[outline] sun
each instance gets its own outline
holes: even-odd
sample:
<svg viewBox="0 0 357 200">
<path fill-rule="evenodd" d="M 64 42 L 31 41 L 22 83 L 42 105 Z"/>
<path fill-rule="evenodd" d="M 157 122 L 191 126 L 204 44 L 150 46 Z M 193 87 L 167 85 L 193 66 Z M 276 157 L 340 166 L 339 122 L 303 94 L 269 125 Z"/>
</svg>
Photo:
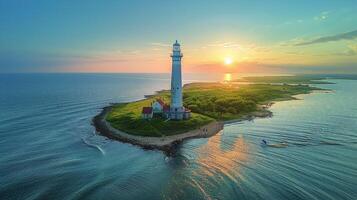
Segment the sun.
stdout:
<svg viewBox="0 0 357 200">
<path fill-rule="evenodd" d="M 224 60 L 225 65 L 229 65 L 233 63 L 233 59 L 230 57 L 225 57 Z"/>
</svg>

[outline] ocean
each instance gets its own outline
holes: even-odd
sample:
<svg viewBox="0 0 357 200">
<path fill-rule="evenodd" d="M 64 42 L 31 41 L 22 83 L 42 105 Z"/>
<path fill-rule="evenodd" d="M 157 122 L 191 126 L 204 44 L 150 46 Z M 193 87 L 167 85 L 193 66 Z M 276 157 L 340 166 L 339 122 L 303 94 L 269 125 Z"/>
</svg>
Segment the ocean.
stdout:
<svg viewBox="0 0 357 200">
<path fill-rule="evenodd" d="M 357 80 L 330 79 L 334 84 L 316 86 L 333 90 L 329 93 L 318 92 L 306 95 L 298 95 L 299 100 L 277 102 L 270 108 L 274 115 L 270 118 L 258 118 L 253 120 L 227 124 L 222 132 L 210 138 L 186 140 L 174 157 L 168 157 L 160 151 L 143 149 L 133 145 L 111 140 L 97 134 L 91 123 L 92 118 L 101 111 L 101 108 L 115 102 L 126 102 L 140 99 L 159 90 L 170 88 L 170 74 L 0 74 L 0 199 L 94 199 L 263 199 L 322 199 L 357 199 Z M 183 74 L 184 82 L 213 81 L 222 81 L 225 75 Z M 260 145 L 262 138 L 273 144 L 288 143 L 285 148 L 275 148 Z"/>
</svg>

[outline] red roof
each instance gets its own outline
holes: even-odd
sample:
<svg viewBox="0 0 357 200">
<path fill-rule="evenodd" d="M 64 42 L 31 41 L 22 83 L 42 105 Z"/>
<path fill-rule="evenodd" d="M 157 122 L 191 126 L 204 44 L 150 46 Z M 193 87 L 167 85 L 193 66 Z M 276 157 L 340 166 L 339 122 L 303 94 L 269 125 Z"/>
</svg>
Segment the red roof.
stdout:
<svg viewBox="0 0 357 200">
<path fill-rule="evenodd" d="M 153 107 L 143 107 L 142 112 L 142 114 L 151 114 L 153 109 L 151 108 Z"/>
<path fill-rule="evenodd" d="M 156 99 L 157 102 L 162 106 L 166 105 L 165 104 L 165 102 L 164 101 L 160 99 Z"/>
</svg>

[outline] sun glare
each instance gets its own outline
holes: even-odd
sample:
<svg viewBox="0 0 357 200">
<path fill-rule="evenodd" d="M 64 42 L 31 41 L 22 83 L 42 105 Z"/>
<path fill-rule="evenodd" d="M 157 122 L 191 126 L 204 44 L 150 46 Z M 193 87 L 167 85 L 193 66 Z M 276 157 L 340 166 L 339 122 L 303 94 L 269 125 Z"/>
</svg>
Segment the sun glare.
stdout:
<svg viewBox="0 0 357 200">
<path fill-rule="evenodd" d="M 224 63 L 227 65 L 229 65 L 233 63 L 233 59 L 231 57 L 228 57 L 224 58 Z"/>
<path fill-rule="evenodd" d="M 226 82 L 230 82 L 232 79 L 232 74 L 231 73 L 228 73 L 224 74 L 224 81 Z"/>
</svg>

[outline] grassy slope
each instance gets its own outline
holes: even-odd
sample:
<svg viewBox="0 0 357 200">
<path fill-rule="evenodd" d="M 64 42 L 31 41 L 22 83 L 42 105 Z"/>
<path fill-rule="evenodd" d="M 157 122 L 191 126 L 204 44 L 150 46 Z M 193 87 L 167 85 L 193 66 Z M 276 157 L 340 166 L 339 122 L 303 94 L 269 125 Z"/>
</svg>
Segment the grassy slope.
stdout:
<svg viewBox="0 0 357 200">
<path fill-rule="evenodd" d="M 163 91 L 151 98 L 135 102 L 119 104 L 114 107 L 107 117 L 107 119 L 113 127 L 123 131 L 134 135 L 151 136 L 157 137 L 182 133 L 199 127 L 215 120 L 227 120 L 240 118 L 242 116 L 260 110 L 259 104 L 266 103 L 275 100 L 292 99 L 292 95 L 308 93 L 315 88 L 304 85 L 274 85 L 264 84 L 242 85 L 235 85 L 215 83 L 195 83 L 184 86 L 184 105 L 193 111 L 191 119 L 180 121 L 166 121 L 162 119 L 145 120 L 141 118 L 141 111 L 143 106 L 149 106 L 153 98 L 160 96 L 166 100 L 170 100 L 170 95 L 169 91 Z"/>
<path fill-rule="evenodd" d="M 184 104 L 193 111 L 199 113 L 209 116 L 218 120 L 228 120 L 235 119 L 261 109 L 258 105 L 267 103 L 276 100 L 291 100 L 293 95 L 310 93 L 312 89 L 317 89 L 306 85 L 272 85 L 266 84 L 238 85 L 233 85 L 213 83 L 206 83 L 204 84 L 191 84 L 184 88 Z"/>
<path fill-rule="evenodd" d="M 189 120 L 177 121 L 166 121 L 160 118 L 149 120 L 145 120 L 141 118 L 141 111 L 143 106 L 149 106 L 152 99 L 145 99 L 145 100 L 129 103 L 125 103 L 116 105 L 107 117 L 107 119 L 113 127 L 123 131 L 130 134 L 137 135 L 157 137 L 168 135 L 173 135 L 195 129 L 210 122 L 215 121 L 212 118 L 198 114 L 192 112 L 192 116 Z"/>
</svg>

